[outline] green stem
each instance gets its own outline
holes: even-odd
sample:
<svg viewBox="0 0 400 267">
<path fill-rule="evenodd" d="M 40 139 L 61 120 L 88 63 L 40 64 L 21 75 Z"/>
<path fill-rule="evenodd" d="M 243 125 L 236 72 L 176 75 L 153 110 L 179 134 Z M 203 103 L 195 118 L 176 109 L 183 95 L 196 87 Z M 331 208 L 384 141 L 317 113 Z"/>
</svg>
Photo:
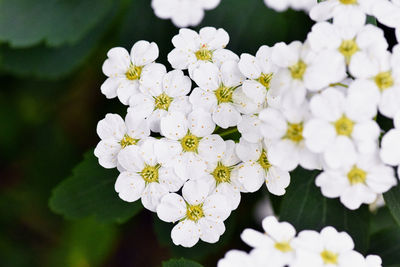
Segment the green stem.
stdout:
<svg viewBox="0 0 400 267">
<path fill-rule="evenodd" d="M 228 130 L 219 134 L 222 138 L 223 137 L 234 133 L 238 132 L 237 128 L 235 126 L 235 128 Z"/>
<path fill-rule="evenodd" d="M 338 86 L 339 86 L 343 87 L 348 88 L 349 86 L 342 83 L 333 83 L 335 84 L 330 84 L 331 87 Z"/>
</svg>

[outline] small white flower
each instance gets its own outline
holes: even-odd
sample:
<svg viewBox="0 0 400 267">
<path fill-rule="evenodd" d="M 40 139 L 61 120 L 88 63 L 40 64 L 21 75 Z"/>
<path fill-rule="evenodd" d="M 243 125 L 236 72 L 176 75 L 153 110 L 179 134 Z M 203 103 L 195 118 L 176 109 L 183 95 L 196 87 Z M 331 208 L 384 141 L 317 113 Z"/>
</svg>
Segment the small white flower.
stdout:
<svg viewBox="0 0 400 267">
<path fill-rule="evenodd" d="M 219 4 L 221 0 L 152 0 L 151 5 L 157 17 L 164 19 L 171 19 L 174 24 L 178 27 L 197 26 L 202 20 L 204 16 L 204 10 L 210 10 L 216 8 Z"/>
<path fill-rule="evenodd" d="M 385 165 L 379 160 L 378 155 L 375 154 L 371 155 L 357 155 L 356 160 L 352 163 L 339 169 L 325 169 L 316 179 L 316 185 L 320 187 L 323 195 L 329 198 L 333 198 L 340 197 L 340 201 L 348 208 L 353 210 L 359 208 L 362 203 L 369 204 L 374 202 L 380 194 L 388 191 L 389 189 L 397 184 L 393 169 Z"/>
<path fill-rule="evenodd" d="M 147 118 L 151 131 L 156 132 L 160 132 L 160 122 L 161 118 L 166 116 L 168 112 L 181 112 L 187 115 L 191 110 L 191 106 L 189 102 L 187 94 L 191 91 L 191 82 L 190 78 L 184 75 L 182 71 L 178 70 L 173 70 L 164 75 L 159 78 L 159 85 L 152 86 L 147 88 L 143 87 L 142 92 L 131 97 L 129 102 L 130 106 L 130 111 L 136 114 L 136 116 L 141 116 Z"/>
<path fill-rule="evenodd" d="M 277 93 L 270 89 L 271 80 L 277 68 L 273 62 L 271 58 L 272 48 L 264 45 L 259 48 L 257 52 L 255 57 L 249 54 L 242 54 L 240 58 L 239 64 L 239 68 L 243 75 L 246 76 L 247 80 L 243 82 L 243 90 L 244 94 L 254 101 L 260 108 L 265 107 L 267 103 L 271 105 L 274 103 L 274 98 L 278 97 Z"/>
<path fill-rule="evenodd" d="M 241 198 L 240 191 L 242 189 L 240 184 L 237 179 L 237 173 L 233 170 L 240 161 L 240 159 L 236 156 L 235 147 L 235 143 L 231 140 L 227 140 L 229 141 L 225 141 L 226 145 L 226 149 L 223 153 L 222 157 L 216 161 L 207 161 L 207 166 L 206 173 L 198 179 L 207 182 L 210 188 L 211 192 L 219 193 L 225 196 L 228 201 L 233 211 L 238 207 Z"/>
<path fill-rule="evenodd" d="M 262 225 L 265 233 L 261 233 L 252 229 L 245 229 L 241 235 L 242 240 L 250 246 L 254 248 L 253 253 L 264 258 L 264 262 L 268 262 L 268 266 L 275 267 L 282 267 L 288 265 L 290 265 L 295 256 L 295 252 L 293 246 L 293 242 L 295 239 L 296 231 L 292 225 L 286 222 L 278 222 L 274 216 L 269 216 L 262 221 Z"/>
<path fill-rule="evenodd" d="M 354 250 L 354 243 L 351 237 L 346 232 L 338 232 L 333 227 L 329 226 L 322 229 L 321 234 L 315 231 L 307 230 L 301 231 L 294 242 L 294 246 L 296 250 L 296 257 L 295 262 L 290 266 L 295 267 L 316 267 L 335 266 L 339 267 L 350 266 L 364 266 L 365 261 L 362 255 Z"/>
<path fill-rule="evenodd" d="M 190 29 L 180 29 L 179 34 L 173 37 L 172 42 L 175 48 L 168 54 L 168 60 L 174 69 L 179 69 L 183 70 L 188 69 L 191 77 L 193 70 L 203 63 L 210 62 L 217 64 L 219 66 L 224 62 L 228 60 L 238 60 L 237 55 L 225 48 L 229 41 L 229 34 L 223 29 L 218 29 L 211 27 L 204 27 L 198 33 Z"/>
<path fill-rule="evenodd" d="M 375 255 L 368 255 L 365 260 L 366 267 L 382 267 L 382 260 L 379 256 Z"/>
<path fill-rule="evenodd" d="M 102 68 L 104 74 L 109 78 L 101 85 L 101 92 L 108 98 L 114 98 L 117 96 L 123 104 L 127 105 L 131 95 L 138 93 L 139 87 L 143 80 L 141 80 L 143 73 L 154 71 L 154 69 L 159 69 L 163 67 L 161 64 L 153 63 L 158 57 L 159 53 L 158 47 L 156 43 L 150 43 L 146 41 L 138 41 L 133 46 L 130 53 L 125 49 L 121 47 L 116 47 L 109 50 L 107 54 L 108 58 L 105 61 Z"/>
<path fill-rule="evenodd" d="M 313 117 L 304 126 L 303 134 L 306 146 L 314 153 L 322 153 L 325 163 L 332 168 L 338 168 L 355 161 L 357 149 L 363 153 L 372 153 L 376 150 L 377 142 L 380 132 L 379 126 L 373 119 L 376 114 L 376 99 L 374 95 L 358 89 L 358 83 L 356 82 L 351 84 L 349 90 L 353 92 L 346 97 L 338 90 L 331 88 L 327 89 L 320 94 L 314 96 L 310 102 L 310 107 Z"/>
<path fill-rule="evenodd" d="M 237 62 L 232 60 L 224 62 L 220 68 L 209 62 L 201 65 L 193 71 L 193 79 L 199 87 L 194 89 L 190 96 L 190 101 L 193 105 L 193 109 L 202 108 L 210 112 L 215 123 L 220 127 L 225 129 L 229 127 L 237 126 L 241 119 L 241 113 L 252 113 L 257 110 L 257 106 L 248 98 L 242 92 L 241 87 L 244 77 L 239 71 Z"/>
<path fill-rule="evenodd" d="M 200 177 L 205 173 L 207 161 L 216 161 L 221 158 L 226 146 L 222 138 L 218 135 L 212 134 L 215 128 L 215 124 L 212 120 L 211 115 L 207 112 L 201 109 L 196 109 L 186 116 L 182 113 L 177 112 L 171 113 L 161 119 L 161 134 L 166 137 L 156 144 L 157 154 L 160 158 L 160 162 L 168 166 L 172 166 L 180 177 L 185 178 L 194 179 Z"/>
<path fill-rule="evenodd" d="M 264 0 L 264 3 L 269 7 L 279 12 L 281 12 L 287 10 L 288 8 L 292 8 L 296 10 L 302 10 L 309 11 L 312 7 L 316 5 L 318 3 L 314 0 Z"/>
<path fill-rule="evenodd" d="M 394 166 L 399 166 L 400 164 L 400 110 L 398 111 L 394 119 L 394 124 L 395 128 L 388 131 L 383 137 L 381 143 L 380 157 L 384 163 Z M 398 167 L 398 174 L 400 174 L 400 167 Z"/>
<path fill-rule="evenodd" d="M 316 53 L 311 49 L 308 43 L 302 44 L 301 42 L 295 41 L 288 45 L 284 43 L 279 43 L 274 46 L 272 56 L 272 61 L 281 68 L 273 77 L 271 83 L 271 90 L 278 91 L 282 98 L 282 105 L 285 107 L 298 106 L 305 100 L 307 89 L 311 91 L 317 91 L 322 89 L 330 84 L 342 81 L 346 76 L 346 67 L 343 61 L 335 56 L 335 52 L 327 50 Z"/>
<path fill-rule="evenodd" d="M 120 152 L 118 156 L 118 161 L 126 171 L 122 172 L 119 176 L 115 184 L 115 189 L 120 198 L 128 202 L 133 202 L 141 198 L 143 206 L 151 211 L 155 211 L 162 197 L 168 193 L 178 191 L 182 186 L 184 181 L 175 174 L 173 169 L 162 166 L 158 161 L 154 149 L 154 144 L 157 140 L 150 138 L 143 142 L 143 144 L 139 146 L 130 146 Z"/>
<path fill-rule="evenodd" d="M 372 87 L 374 87 L 378 95 L 380 113 L 387 117 L 392 118 L 400 108 L 400 88 L 400 47 L 398 44 L 393 50 L 393 54 L 385 50 L 384 51 L 378 50 L 371 51 L 368 54 L 362 53 L 355 55 L 350 66 L 350 71 L 354 77 L 368 80 Z"/>
<path fill-rule="evenodd" d="M 194 181 L 192 180 L 185 183 L 182 190 L 182 196 L 174 193 L 171 193 L 163 197 L 160 204 L 157 208 L 158 217 L 162 220 L 168 222 L 180 222 L 171 230 L 171 237 L 175 245 L 180 245 L 186 247 L 193 247 L 201 238 L 204 242 L 213 243 L 218 241 L 220 236 L 225 232 L 225 227 L 223 221 L 229 217 L 231 211 L 230 206 L 225 197 L 219 194 L 213 194 L 209 195 L 210 189 L 207 183 L 200 181 Z"/>
<path fill-rule="evenodd" d="M 372 10 L 372 15 L 376 17 L 380 23 L 392 28 L 396 28 L 400 27 L 400 2 L 395 0 L 391 1 L 386 0 L 383 0 L 379 1 L 374 1 L 374 5 L 373 3 L 371 10 Z"/>
<path fill-rule="evenodd" d="M 270 146 L 268 152 L 269 159 L 272 164 L 276 165 L 285 170 L 290 171 L 294 170 L 299 165 L 306 169 L 312 170 L 321 168 L 321 164 L 319 155 L 310 151 L 305 144 L 303 133 L 304 124 L 306 123 L 310 116 L 309 115 L 308 106 L 305 102 L 301 107 L 294 107 L 290 109 L 283 110 L 283 112 L 272 108 L 265 109 L 260 113 L 259 117 L 262 122 L 261 130 L 264 137 L 270 141 Z"/>
<path fill-rule="evenodd" d="M 277 195 L 281 195 L 285 194 L 285 188 L 290 184 L 290 173 L 270 163 L 268 156 L 268 148 L 266 142 L 250 143 L 241 138 L 239 143 L 236 148 L 236 152 L 238 156 L 243 162 L 238 167 L 236 171 L 238 172 L 238 180 L 248 192 L 254 192 L 260 189 L 264 181 L 270 193 Z"/>
<path fill-rule="evenodd" d="M 226 253 L 224 258 L 218 261 L 218 263 L 217 267 L 262 267 L 266 264 L 265 263 L 259 262 L 257 260 L 254 256 L 243 251 L 235 250 L 231 250 Z"/>
<path fill-rule="evenodd" d="M 94 151 L 95 156 L 99 159 L 99 164 L 105 168 L 114 168 L 118 166 L 117 158 L 121 150 L 129 146 L 139 144 L 144 139 L 150 135 L 150 132 L 147 121 L 143 118 L 137 116 L 132 113 L 128 112 L 124 121 L 118 114 L 107 114 L 103 120 L 99 121 L 97 128 L 97 133 L 101 140 L 96 147 Z"/>
</svg>

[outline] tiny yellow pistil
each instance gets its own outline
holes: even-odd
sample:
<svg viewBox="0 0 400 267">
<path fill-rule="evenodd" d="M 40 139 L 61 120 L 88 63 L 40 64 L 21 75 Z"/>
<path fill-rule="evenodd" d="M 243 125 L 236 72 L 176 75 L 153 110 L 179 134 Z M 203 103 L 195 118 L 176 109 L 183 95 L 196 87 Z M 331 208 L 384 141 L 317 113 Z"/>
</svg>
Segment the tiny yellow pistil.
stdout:
<svg viewBox="0 0 400 267">
<path fill-rule="evenodd" d="M 268 91 L 270 87 L 270 83 L 272 79 L 273 75 L 273 73 L 269 73 L 269 74 L 262 73 L 260 77 L 256 80 L 260 83 L 261 83 Z"/>
<path fill-rule="evenodd" d="M 220 161 L 219 163 L 218 161 L 217 166 L 212 173 L 212 174 L 215 179 L 217 185 L 225 182 L 228 183 L 230 183 L 230 177 L 232 169 L 232 167 L 230 167 L 224 166 Z"/>
<path fill-rule="evenodd" d="M 217 99 L 218 104 L 230 102 L 232 102 L 232 99 L 234 88 L 231 88 L 224 86 L 222 83 L 219 88 L 215 91 L 215 95 Z"/>
<path fill-rule="evenodd" d="M 348 64 L 349 64 L 351 58 L 359 49 L 359 48 L 355 40 L 345 40 L 343 41 L 342 41 L 341 45 L 339 48 L 339 52 L 345 57 L 347 65 Z"/>
<path fill-rule="evenodd" d="M 292 247 L 291 247 L 289 242 L 276 242 L 274 246 L 275 246 L 275 248 L 285 253 L 286 252 L 292 251 Z"/>
<path fill-rule="evenodd" d="M 204 217 L 204 213 L 202 207 L 203 206 L 202 204 L 196 205 L 191 205 L 187 204 L 187 208 L 186 215 L 187 219 L 191 220 L 192 221 L 196 222 L 203 217 Z"/>
<path fill-rule="evenodd" d="M 200 139 L 200 138 L 196 137 L 198 136 L 192 135 L 190 132 L 179 141 L 181 141 L 181 145 L 184 152 L 196 152 L 197 154 L 197 151 Z"/>
<path fill-rule="evenodd" d="M 154 166 L 146 165 L 145 166 L 145 167 L 140 173 L 141 176 L 146 183 L 149 183 L 158 182 L 159 174 L 159 168 L 162 166 L 158 164 Z"/>
<path fill-rule="evenodd" d="M 167 94 L 163 93 L 153 99 L 155 99 L 155 109 L 160 109 L 168 111 L 170 105 L 173 100 L 173 98 L 168 96 Z"/>
<path fill-rule="evenodd" d="M 211 61 L 212 57 L 212 52 L 209 50 L 208 50 L 206 45 L 204 43 L 201 48 L 195 53 L 196 58 L 199 60 L 206 61 Z"/>
<path fill-rule="evenodd" d="M 357 2 L 357 0 L 339 0 L 342 4 L 347 5 L 356 4 Z"/>
<path fill-rule="evenodd" d="M 391 74 L 391 72 L 387 71 L 389 72 L 382 72 L 375 76 L 375 82 L 379 89 L 382 91 L 391 87 L 394 85 L 394 80 Z"/>
<path fill-rule="evenodd" d="M 289 68 L 289 69 L 291 73 L 292 78 L 295 79 L 302 80 L 305 72 L 307 68 L 307 65 L 301 60 L 295 64 L 290 67 Z"/>
<path fill-rule="evenodd" d="M 286 135 L 283 137 L 286 139 L 288 139 L 296 143 L 298 143 L 302 141 L 303 139 L 303 123 L 294 124 L 290 123 L 288 123 L 288 126 Z"/>
<path fill-rule="evenodd" d="M 338 262 L 338 255 L 330 251 L 326 250 L 325 250 L 320 254 L 323 260 L 324 264 L 337 264 Z"/>
<path fill-rule="evenodd" d="M 129 80 L 136 80 L 140 79 L 141 74 L 142 70 L 142 67 L 140 66 L 136 66 L 132 64 L 131 64 L 129 68 L 125 74 L 126 78 Z"/>
<path fill-rule="evenodd" d="M 267 152 L 264 150 L 263 150 L 260 156 L 260 157 L 257 162 L 259 163 L 264 170 L 267 170 L 272 166 L 269 161 L 267 156 Z"/>
<path fill-rule="evenodd" d="M 120 142 L 121 147 L 124 148 L 130 145 L 136 145 L 139 141 L 139 139 L 135 139 L 126 134 L 125 134 L 123 138 Z"/>
<path fill-rule="evenodd" d="M 354 126 L 354 122 L 348 118 L 344 115 L 341 118 L 334 123 L 335 128 L 338 135 L 351 136 Z"/>
<path fill-rule="evenodd" d="M 361 169 L 356 166 L 352 166 L 354 167 L 348 172 L 347 176 L 349 181 L 351 185 L 353 185 L 361 183 L 365 183 L 367 174 L 364 170 Z"/>
</svg>

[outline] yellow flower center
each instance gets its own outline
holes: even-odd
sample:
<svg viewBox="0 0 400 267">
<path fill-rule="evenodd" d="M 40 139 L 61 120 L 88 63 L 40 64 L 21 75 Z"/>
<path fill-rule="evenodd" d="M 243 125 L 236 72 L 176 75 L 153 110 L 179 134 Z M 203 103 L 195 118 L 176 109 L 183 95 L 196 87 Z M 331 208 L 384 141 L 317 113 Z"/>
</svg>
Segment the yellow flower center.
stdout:
<svg viewBox="0 0 400 267">
<path fill-rule="evenodd" d="M 197 151 L 200 139 L 194 135 L 193 135 L 189 132 L 186 136 L 181 139 L 181 145 L 184 152 L 196 152 L 197 154 Z"/>
<path fill-rule="evenodd" d="M 202 208 L 202 204 L 198 204 L 200 205 L 187 205 L 187 209 L 186 214 L 187 219 L 191 220 L 195 222 L 196 222 L 203 217 L 204 217 L 204 213 Z"/>
<path fill-rule="evenodd" d="M 155 98 L 155 107 L 156 109 L 160 109 L 168 111 L 168 109 L 170 105 L 174 98 L 170 97 L 164 93 L 163 93 L 156 97 Z"/>
<path fill-rule="evenodd" d="M 275 248 L 285 253 L 286 252 L 292 251 L 292 247 L 290 246 L 289 242 L 276 242 L 274 246 L 275 246 Z"/>
<path fill-rule="evenodd" d="M 345 5 L 347 5 L 356 4 L 357 2 L 357 0 L 339 0 L 340 2 L 341 3 Z"/>
<path fill-rule="evenodd" d="M 145 167 L 140 173 L 141 177 L 148 183 L 158 182 L 159 174 L 158 170 L 162 166 L 158 164 L 154 166 L 146 165 Z"/>
<path fill-rule="evenodd" d="M 349 181 L 351 185 L 353 185 L 361 183 L 365 183 L 367 174 L 364 170 L 361 169 L 356 166 L 352 166 L 354 167 L 348 172 L 347 176 Z"/>
<path fill-rule="evenodd" d="M 216 182 L 217 185 L 224 182 L 229 183 L 230 181 L 230 176 L 232 168 L 233 167 L 229 167 L 225 166 L 220 162 L 218 162 L 217 166 L 212 173 L 213 177 L 215 178 Z"/>
<path fill-rule="evenodd" d="M 267 156 L 267 152 L 264 150 L 263 150 L 260 156 L 260 157 L 257 162 L 259 163 L 264 170 L 267 170 L 272 166 L 269 161 Z"/>
<path fill-rule="evenodd" d="M 348 118 L 344 115 L 341 118 L 334 123 L 335 128 L 338 135 L 351 136 L 354 126 L 354 122 Z"/>
<path fill-rule="evenodd" d="M 301 60 L 294 64 L 293 66 L 289 67 L 290 72 L 293 79 L 297 79 L 302 80 L 305 72 L 307 68 L 307 65 Z"/>
<path fill-rule="evenodd" d="M 351 58 L 359 49 L 359 48 L 355 40 L 344 40 L 339 48 L 339 52 L 345 57 L 347 65 L 348 64 L 349 64 Z"/>
<path fill-rule="evenodd" d="M 273 73 L 269 73 L 269 74 L 262 73 L 260 77 L 256 80 L 260 83 L 268 90 L 270 87 L 270 83 L 272 79 L 273 75 Z"/>
<path fill-rule="evenodd" d="M 302 141 L 303 139 L 303 134 L 302 136 L 303 130 L 303 123 L 294 124 L 288 123 L 288 127 L 286 135 L 283 137 L 286 139 L 288 139 L 296 143 L 298 143 Z"/>
<path fill-rule="evenodd" d="M 132 64 L 131 64 L 129 68 L 125 74 L 125 75 L 128 80 L 138 80 L 140 78 L 142 70 L 142 67 L 140 66 L 136 66 Z"/>
<path fill-rule="evenodd" d="M 324 264 L 337 264 L 338 262 L 338 255 L 334 253 L 327 250 L 325 250 L 320 254 L 323 260 Z"/>
<path fill-rule="evenodd" d="M 198 60 L 207 61 L 211 61 L 212 57 L 212 52 L 209 50 L 208 50 L 206 45 L 204 44 L 195 54 L 195 55 Z"/>
<path fill-rule="evenodd" d="M 375 76 L 375 82 L 379 89 L 382 91 L 391 87 L 394 85 L 394 80 L 391 74 L 391 72 L 382 72 Z"/>
<path fill-rule="evenodd" d="M 130 145 L 136 145 L 139 141 L 139 139 L 135 139 L 126 134 L 125 134 L 123 138 L 120 142 L 121 147 L 124 148 Z"/>
<path fill-rule="evenodd" d="M 235 88 L 229 88 L 221 84 L 219 88 L 215 91 L 216 99 L 217 97 L 218 104 L 230 102 L 232 102 L 232 97 L 234 89 Z"/>
</svg>

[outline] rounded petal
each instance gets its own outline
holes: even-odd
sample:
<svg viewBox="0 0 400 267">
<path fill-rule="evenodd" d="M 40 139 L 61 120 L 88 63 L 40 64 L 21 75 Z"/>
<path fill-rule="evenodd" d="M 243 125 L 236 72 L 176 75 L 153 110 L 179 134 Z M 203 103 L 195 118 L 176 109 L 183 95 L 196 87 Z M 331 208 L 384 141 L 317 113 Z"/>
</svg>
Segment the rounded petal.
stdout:
<svg viewBox="0 0 400 267">
<path fill-rule="evenodd" d="M 185 200 L 191 205 L 198 205 L 204 202 L 206 199 L 210 191 L 209 183 L 207 183 L 203 180 L 190 180 L 185 183 L 185 184 L 182 189 L 182 194 Z"/>
<path fill-rule="evenodd" d="M 200 108 L 197 109 L 192 111 L 188 116 L 187 123 L 191 133 L 198 137 L 204 137 L 204 136 L 212 134 L 215 128 L 215 124 L 211 118 L 211 114 Z"/>
<path fill-rule="evenodd" d="M 184 75 L 184 73 L 180 70 L 175 70 L 168 72 L 163 78 L 163 89 L 166 94 L 171 97 L 183 96 L 187 95 L 190 91 L 192 83 L 189 77 Z"/>
<path fill-rule="evenodd" d="M 140 176 L 135 173 L 128 172 L 124 172 L 119 175 L 115 184 L 115 190 L 119 195 L 120 198 L 125 201 L 129 202 L 133 202 L 141 198 L 142 192 L 144 191 L 145 187 L 145 182 Z"/>
<path fill-rule="evenodd" d="M 232 104 L 228 103 L 223 103 L 219 105 L 218 105 L 216 109 L 214 111 L 212 117 L 214 122 L 219 126 L 224 129 L 231 127 L 237 126 L 240 122 L 242 118 L 241 115 L 235 108 Z"/>
<path fill-rule="evenodd" d="M 154 61 L 158 58 L 159 54 L 159 50 L 157 44 L 153 42 L 151 43 L 150 43 L 146 41 L 137 41 L 133 46 L 131 50 L 131 58 L 134 65 L 139 66 L 143 66 L 148 64 Z"/>
<path fill-rule="evenodd" d="M 186 204 L 183 198 L 179 195 L 175 193 L 171 193 L 166 195 L 161 199 L 160 203 L 157 207 L 157 214 L 160 219 L 166 222 L 175 222 L 185 217 L 186 215 Z"/>
<path fill-rule="evenodd" d="M 238 180 L 248 192 L 254 192 L 260 189 L 263 184 L 265 181 L 265 176 L 264 171 L 260 165 L 258 163 L 249 161 L 241 164 L 238 168 Z"/>
<path fill-rule="evenodd" d="M 173 140 L 178 140 L 182 138 L 186 135 L 189 128 L 188 126 L 188 122 L 185 115 L 183 113 L 177 112 L 171 112 L 166 116 L 161 119 L 160 127 L 161 129 L 161 134 L 166 137 Z"/>
<path fill-rule="evenodd" d="M 162 185 L 158 183 L 154 182 L 149 184 L 145 187 L 145 189 L 142 194 L 141 200 L 144 207 L 149 210 L 155 212 L 160 202 L 160 200 L 164 195 L 168 194 L 168 192 L 167 188 Z"/>
<path fill-rule="evenodd" d="M 126 132 L 126 129 L 124 121 L 119 115 L 110 113 L 106 115 L 104 119 L 98 122 L 97 127 L 97 132 L 98 136 L 102 139 L 114 139 L 120 141 L 123 137 Z"/>
<path fill-rule="evenodd" d="M 288 171 L 285 171 L 277 167 L 273 166 L 267 171 L 266 184 L 269 192 L 275 195 L 284 195 L 286 191 L 285 192 L 285 188 L 290 184 L 290 175 Z"/>
<path fill-rule="evenodd" d="M 171 236 L 172 240 L 175 245 L 180 245 L 184 247 L 193 247 L 199 240 L 200 235 L 201 231 L 199 225 L 193 221 L 189 220 L 185 220 L 180 222 L 173 228 L 171 232 Z"/>
<path fill-rule="evenodd" d="M 201 233 L 199 238 L 205 242 L 212 243 L 216 243 L 219 239 L 221 235 L 225 232 L 225 226 L 223 222 L 205 219 L 201 219 L 198 221 L 198 225 Z"/>
<path fill-rule="evenodd" d="M 226 145 L 223 139 L 218 135 L 209 135 L 211 136 L 206 136 L 200 140 L 200 142 L 198 148 L 198 153 L 200 157 L 206 161 L 216 161 L 221 159 L 225 151 L 226 147 Z"/>
</svg>

